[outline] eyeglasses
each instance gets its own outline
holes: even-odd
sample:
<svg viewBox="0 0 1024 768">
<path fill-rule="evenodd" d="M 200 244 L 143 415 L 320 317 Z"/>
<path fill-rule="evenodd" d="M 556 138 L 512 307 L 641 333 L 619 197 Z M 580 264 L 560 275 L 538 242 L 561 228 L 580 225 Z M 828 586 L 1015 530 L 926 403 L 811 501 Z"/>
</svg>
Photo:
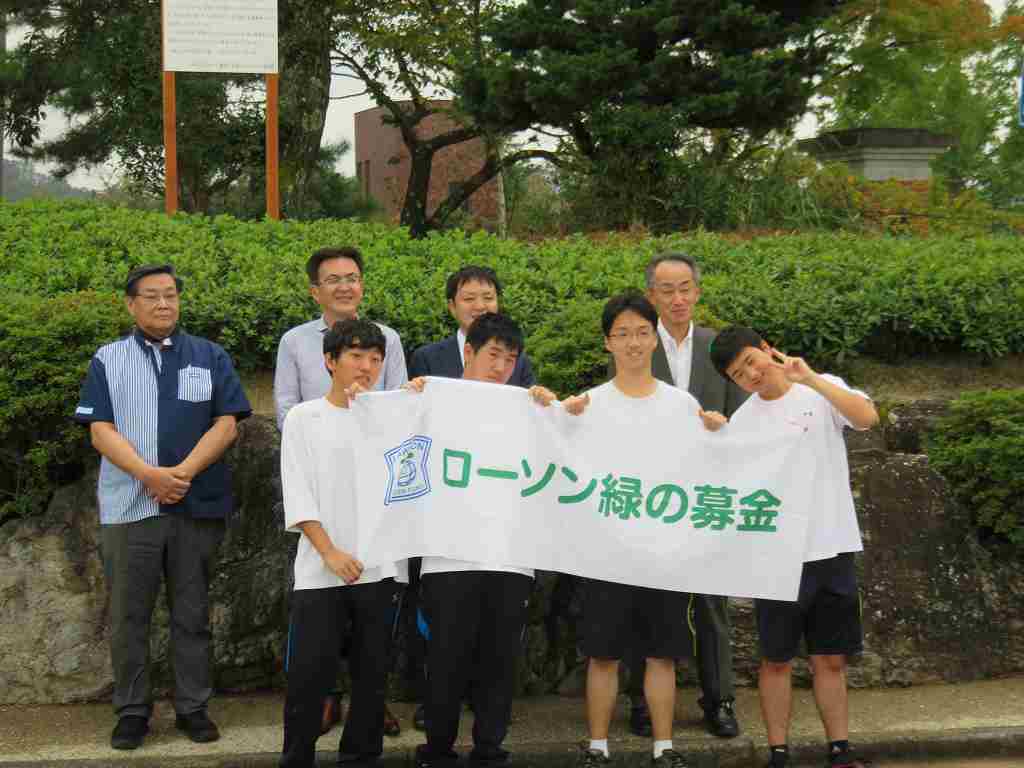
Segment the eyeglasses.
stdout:
<svg viewBox="0 0 1024 768">
<path fill-rule="evenodd" d="M 631 331 L 618 331 L 609 334 L 609 339 L 616 341 L 625 341 L 631 338 L 635 338 L 641 341 L 646 341 L 650 339 L 654 336 L 654 330 L 648 327 L 644 327 Z"/>
<path fill-rule="evenodd" d="M 361 284 L 362 280 L 361 275 L 351 274 L 342 276 L 332 275 L 314 284 L 321 285 L 333 288 L 341 285 L 348 286 L 355 286 Z"/>
</svg>

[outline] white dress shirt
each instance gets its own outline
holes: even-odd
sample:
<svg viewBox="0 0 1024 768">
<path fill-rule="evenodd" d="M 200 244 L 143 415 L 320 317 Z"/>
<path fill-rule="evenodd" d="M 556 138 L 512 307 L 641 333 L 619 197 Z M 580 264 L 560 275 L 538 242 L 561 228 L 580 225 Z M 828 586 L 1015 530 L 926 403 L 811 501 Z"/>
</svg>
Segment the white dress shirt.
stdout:
<svg viewBox="0 0 1024 768">
<path fill-rule="evenodd" d="M 691 322 L 686 336 L 681 343 L 677 344 L 675 340 L 659 319 L 658 326 L 658 332 L 664 346 L 669 366 L 675 385 L 688 392 L 691 374 L 693 355 L 693 323 Z"/>
</svg>

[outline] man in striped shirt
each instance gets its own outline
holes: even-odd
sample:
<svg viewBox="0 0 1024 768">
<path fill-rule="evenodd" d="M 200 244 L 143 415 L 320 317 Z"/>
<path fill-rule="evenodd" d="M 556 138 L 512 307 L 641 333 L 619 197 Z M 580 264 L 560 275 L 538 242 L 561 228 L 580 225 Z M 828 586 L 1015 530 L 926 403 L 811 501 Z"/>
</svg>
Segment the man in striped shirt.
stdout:
<svg viewBox="0 0 1024 768">
<path fill-rule="evenodd" d="M 74 419 L 89 427 L 92 444 L 102 456 L 98 492 L 103 566 L 110 591 L 111 653 L 114 682 L 113 703 L 118 720 L 111 737 L 112 748 L 133 750 L 142 744 L 152 710 L 148 660 L 150 619 L 163 576 L 166 580 L 171 619 L 171 650 L 175 675 L 176 726 L 197 743 L 219 739 L 219 731 L 206 712 L 211 692 L 208 590 L 214 559 L 232 504 L 230 477 L 223 455 L 236 436 L 236 423 L 252 412 L 229 356 L 220 346 L 177 329 L 182 282 L 171 265 L 147 265 L 129 272 L 125 288 L 127 310 L 136 322 L 132 334 L 99 348 L 91 361 Z"/>
</svg>

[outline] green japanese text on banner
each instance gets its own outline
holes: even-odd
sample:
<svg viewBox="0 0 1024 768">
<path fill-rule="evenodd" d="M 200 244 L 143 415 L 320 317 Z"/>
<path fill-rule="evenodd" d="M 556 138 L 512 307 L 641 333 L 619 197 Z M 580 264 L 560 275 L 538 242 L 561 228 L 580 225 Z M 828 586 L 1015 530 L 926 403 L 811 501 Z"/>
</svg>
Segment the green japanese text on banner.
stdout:
<svg viewBox="0 0 1024 768">
<path fill-rule="evenodd" d="M 611 408 L 597 398 L 582 416 L 571 416 L 560 406 L 541 407 L 520 388 L 430 377 L 422 394 L 404 391 L 359 395 L 352 406 L 361 430 L 356 448 L 360 559 L 368 566 L 423 555 L 561 572 L 648 587 L 713 594 L 795 600 L 797 595 L 809 524 L 822 481 L 820 436 L 803 429 L 764 434 L 754 423 L 734 423 L 715 433 L 706 431 L 698 415 L 699 405 L 689 394 L 673 388 L 652 407 Z"/>
</svg>

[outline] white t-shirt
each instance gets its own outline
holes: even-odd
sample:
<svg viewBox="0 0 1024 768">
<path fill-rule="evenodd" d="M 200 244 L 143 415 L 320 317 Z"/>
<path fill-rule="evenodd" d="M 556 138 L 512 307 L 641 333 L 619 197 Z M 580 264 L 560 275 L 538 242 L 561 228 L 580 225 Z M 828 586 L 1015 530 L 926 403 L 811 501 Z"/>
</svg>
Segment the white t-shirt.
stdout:
<svg viewBox="0 0 1024 768">
<path fill-rule="evenodd" d="M 732 421 L 753 418 L 758 421 L 760 429 L 803 429 L 812 441 L 811 448 L 822 463 L 822 470 L 819 474 L 820 486 L 814 497 L 822 501 L 814 503 L 816 508 L 808 511 L 809 528 L 805 562 L 826 559 L 842 553 L 863 551 L 863 547 L 851 489 L 846 446 L 843 437 L 843 428 L 853 426 L 827 399 L 805 385 L 793 384 L 786 394 L 776 400 L 765 400 L 755 393 L 732 416 Z M 849 391 L 869 399 L 864 392 L 850 388 L 840 377 L 824 374 L 823 378 Z"/>
<path fill-rule="evenodd" d="M 535 574 L 533 569 L 528 569 L 482 562 L 465 561 L 433 556 L 424 556 L 421 562 L 421 574 L 478 571 L 504 572 L 524 575 L 533 578 Z M 460 354 L 463 358 L 464 365 L 464 350 L 466 338 L 461 328 L 457 333 L 457 338 Z"/>
<path fill-rule="evenodd" d="M 358 426 L 349 409 L 334 406 L 323 397 L 298 404 L 289 410 L 284 422 L 281 447 L 281 469 L 286 529 L 300 534 L 294 569 L 294 589 L 299 590 L 346 586 L 345 581 L 330 570 L 307 537 L 301 534 L 298 524 L 307 521 L 319 521 L 335 547 L 350 553 L 357 551 L 359 530 L 353 510 L 356 504 L 353 441 Z M 367 584 L 393 577 L 402 582 L 407 581 L 407 561 L 364 570 L 357 584 Z"/>
<path fill-rule="evenodd" d="M 656 379 L 656 390 L 648 397 L 633 397 L 623 394 L 611 380 L 588 391 L 590 402 L 587 410 L 600 410 L 606 419 L 625 425 L 634 426 L 647 420 L 660 420 L 666 407 L 681 396 L 693 401 L 694 407 L 699 408 L 696 399 L 687 391 L 685 386 L 677 388 Z"/>
</svg>

